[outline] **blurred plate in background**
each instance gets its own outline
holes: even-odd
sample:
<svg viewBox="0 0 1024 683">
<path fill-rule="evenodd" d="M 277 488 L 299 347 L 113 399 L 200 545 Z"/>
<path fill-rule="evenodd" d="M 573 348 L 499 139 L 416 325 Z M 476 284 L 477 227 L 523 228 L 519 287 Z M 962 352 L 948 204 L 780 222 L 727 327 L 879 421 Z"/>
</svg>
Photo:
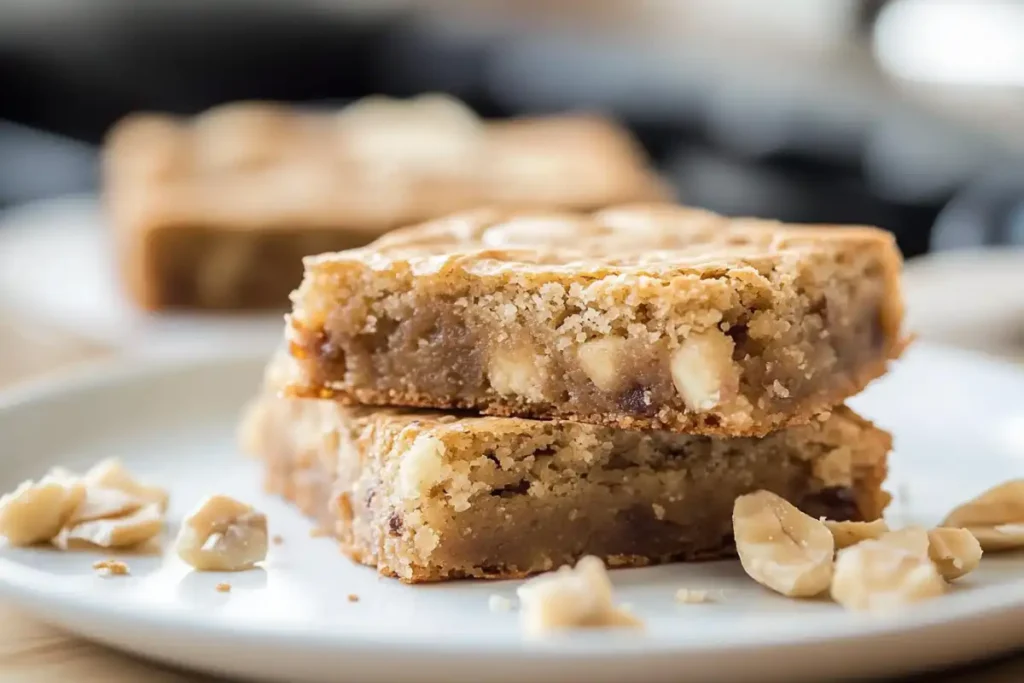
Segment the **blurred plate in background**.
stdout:
<svg viewBox="0 0 1024 683">
<path fill-rule="evenodd" d="M 283 328 L 282 313 L 233 314 L 147 313 L 135 309 L 122 294 L 115 265 L 114 244 L 96 196 L 76 196 L 31 203 L 0 214 L 0 309 L 6 313 L 124 351 L 147 353 L 190 353 L 228 348 L 271 352 L 279 343 Z"/>
</svg>

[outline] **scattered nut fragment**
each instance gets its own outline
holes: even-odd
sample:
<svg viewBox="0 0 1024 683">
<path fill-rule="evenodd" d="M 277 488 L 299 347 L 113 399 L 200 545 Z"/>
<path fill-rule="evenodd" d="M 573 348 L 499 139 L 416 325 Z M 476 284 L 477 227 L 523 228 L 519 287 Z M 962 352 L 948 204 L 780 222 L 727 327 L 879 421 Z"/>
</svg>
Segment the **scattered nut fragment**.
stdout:
<svg viewBox="0 0 1024 683">
<path fill-rule="evenodd" d="M 281 545 L 284 541 L 283 537 L 279 534 L 275 534 L 272 538 L 271 540 L 274 545 Z"/>
<path fill-rule="evenodd" d="M 143 484 L 137 481 L 123 466 L 116 458 L 110 458 L 102 461 L 90 469 L 83 478 L 87 487 L 92 488 L 98 487 L 118 490 L 140 500 L 146 504 L 157 504 L 161 512 L 165 512 L 169 503 L 169 492 L 163 488 Z"/>
<path fill-rule="evenodd" d="M 135 512 L 143 506 L 144 502 L 140 499 L 117 489 L 88 486 L 84 488 L 85 494 L 83 499 L 75 509 L 64 526 L 72 526 L 85 522 L 108 518 L 121 517 Z"/>
<path fill-rule="evenodd" d="M 206 499 L 184 520 L 176 542 L 176 548 L 179 556 L 195 569 L 209 571 L 239 571 L 249 569 L 266 558 L 268 541 L 266 516 L 246 504 L 224 495 L 215 495 Z"/>
<path fill-rule="evenodd" d="M 351 593 L 347 595 L 347 600 L 352 603 L 359 602 L 360 598 L 358 594 Z"/>
<path fill-rule="evenodd" d="M 530 580 L 517 589 L 521 607 L 521 628 L 528 636 L 566 629 L 592 627 L 642 627 L 642 622 L 634 616 L 613 604 L 612 586 L 603 563 L 599 558 L 590 556 L 581 558 L 574 569 L 566 566 Z"/>
<path fill-rule="evenodd" d="M 874 540 L 891 531 L 885 521 L 880 519 L 869 522 L 841 521 L 835 521 L 824 519 L 822 520 L 833 536 L 837 550 L 848 547 L 865 540 Z"/>
<path fill-rule="evenodd" d="M 118 517 L 96 519 L 65 527 L 52 539 L 52 543 L 61 550 L 78 549 L 87 549 L 95 547 L 112 548 L 126 548 L 139 545 L 157 536 L 162 531 L 164 524 L 162 512 L 156 503 L 138 509 L 130 514 Z"/>
<path fill-rule="evenodd" d="M 593 339 L 582 344 L 577 351 L 578 360 L 582 370 L 598 389 L 607 392 L 616 391 L 620 387 L 623 377 L 621 370 L 622 360 L 621 356 L 627 341 L 621 337 L 609 336 L 601 338 Z"/>
<path fill-rule="evenodd" d="M 512 607 L 512 601 L 506 597 L 496 594 L 489 595 L 488 604 L 490 612 L 494 613 L 511 611 Z"/>
<path fill-rule="evenodd" d="M 739 380 L 737 369 L 732 359 L 734 344 L 733 340 L 717 328 L 713 328 L 691 335 L 683 340 L 679 348 L 673 352 L 670 361 L 670 372 L 674 385 L 688 407 L 696 411 L 709 411 L 724 402 L 737 392 Z"/>
<path fill-rule="evenodd" d="M 831 595 L 834 600 L 848 609 L 863 611 L 890 611 L 911 603 L 942 595 L 946 590 L 947 584 L 927 554 L 908 548 L 907 537 L 892 539 L 867 540 L 839 551 L 831 585 Z M 911 542 L 908 546 L 916 546 L 917 542 Z"/>
<path fill-rule="evenodd" d="M 163 514 L 168 498 L 166 490 L 142 485 L 135 481 L 115 459 L 101 461 L 82 478 L 61 467 L 54 467 L 39 483 L 25 482 L 13 493 L 0 499 L 0 532 L 14 545 L 25 545 L 47 541 L 62 549 L 74 547 L 125 547 L 145 542 L 159 534 L 163 526 Z"/>
<path fill-rule="evenodd" d="M 834 546 L 833 536 L 824 523 L 802 512 L 786 500 L 768 491 L 763 490 L 738 497 L 734 503 L 733 520 L 735 541 L 742 565 L 747 574 L 766 587 L 789 597 L 809 597 L 817 595 L 828 589 L 832 577 Z"/>
<path fill-rule="evenodd" d="M 942 523 L 941 527 L 966 528 L 977 538 L 983 550 L 987 552 L 996 552 L 1024 547 L 1024 478 L 1009 481 L 988 490 L 977 497 L 955 508 Z"/>
<path fill-rule="evenodd" d="M 15 491 L 0 498 L 0 535 L 4 535 L 12 546 L 25 546 L 48 541 L 59 533 L 64 524 L 84 498 L 86 490 L 80 484 L 67 481 L 58 477 L 45 477 L 39 482 L 25 481 Z"/>
<path fill-rule="evenodd" d="M 710 591 L 697 589 L 679 588 L 675 594 L 675 601 L 686 604 L 699 604 L 703 603 L 714 602 L 714 599 Z"/>
<path fill-rule="evenodd" d="M 110 559 L 94 562 L 92 567 L 96 572 L 102 576 L 125 575 L 129 575 L 130 571 L 128 565 L 121 561 Z"/>
<path fill-rule="evenodd" d="M 223 582 L 216 584 L 215 589 L 219 592 L 225 593 L 231 591 L 232 587 L 230 583 Z"/>
<path fill-rule="evenodd" d="M 916 526 L 910 526 L 895 530 L 882 535 L 878 540 L 886 544 L 901 548 L 907 551 L 920 556 L 928 556 L 929 552 L 930 543 L 927 530 L 922 527 Z"/>
<path fill-rule="evenodd" d="M 969 530 L 965 529 L 939 527 L 928 531 L 929 547 L 929 555 L 940 573 L 945 579 L 951 581 L 961 577 L 977 568 L 981 561 L 983 550 L 979 542 Z"/>
</svg>

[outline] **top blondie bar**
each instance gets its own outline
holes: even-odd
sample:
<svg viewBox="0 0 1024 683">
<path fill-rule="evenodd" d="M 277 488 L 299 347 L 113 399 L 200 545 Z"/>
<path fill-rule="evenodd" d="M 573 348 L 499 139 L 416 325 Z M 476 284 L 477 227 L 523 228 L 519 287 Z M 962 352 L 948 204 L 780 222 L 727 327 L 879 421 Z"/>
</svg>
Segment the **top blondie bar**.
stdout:
<svg viewBox="0 0 1024 683">
<path fill-rule="evenodd" d="M 115 229 L 127 292 L 145 309 L 287 307 L 287 294 L 300 283 L 302 256 L 363 246 L 391 229 L 487 204 L 584 210 L 625 202 L 663 200 L 669 196 L 668 187 L 652 169 L 644 152 L 626 129 L 599 116 L 580 114 L 495 121 L 483 120 L 457 101 L 437 94 L 402 100 L 372 96 L 336 111 L 306 111 L 275 103 L 241 102 L 220 106 L 191 118 L 137 113 L 120 122 L 109 135 L 105 147 L 104 195 Z"/>
<path fill-rule="evenodd" d="M 364 248 L 306 258 L 304 281 L 294 294 L 287 334 L 300 373 L 287 392 L 295 396 L 332 397 L 340 402 L 473 409 L 487 414 L 564 419 L 636 429 L 657 429 L 714 435 L 763 435 L 779 427 L 814 420 L 885 372 L 888 361 L 902 351 L 901 256 L 890 233 L 871 227 L 793 226 L 765 220 L 728 218 L 701 210 L 669 204 L 614 207 L 591 214 L 484 209 L 397 231 Z"/>
</svg>

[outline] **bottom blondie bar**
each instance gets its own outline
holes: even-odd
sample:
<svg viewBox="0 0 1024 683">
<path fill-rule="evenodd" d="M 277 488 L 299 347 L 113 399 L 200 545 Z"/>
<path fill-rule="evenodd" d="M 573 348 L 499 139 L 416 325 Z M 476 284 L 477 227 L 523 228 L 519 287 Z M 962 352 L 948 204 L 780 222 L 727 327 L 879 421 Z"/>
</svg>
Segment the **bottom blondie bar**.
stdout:
<svg viewBox="0 0 1024 683">
<path fill-rule="evenodd" d="M 242 431 L 243 448 L 265 461 L 267 490 L 285 496 L 335 534 L 349 557 L 409 583 L 463 578 L 517 578 L 570 563 L 585 555 L 598 555 L 610 566 L 637 566 L 681 560 L 714 559 L 734 554 L 731 515 L 736 496 L 761 488 L 777 492 L 812 515 L 841 520 L 873 520 L 880 516 L 890 497 L 881 489 L 891 437 L 841 406 L 824 421 L 780 431 L 763 438 L 717 438 L 661 432 L 641 432 L 569 422 L 497 417 L 473 417 L 403 409 L 345 407 L 329 401 L 278 398 L 273 388 L 282 370 L 277 361 L 268 373 L 268 390 L 250 406 Z"/>
</svg>

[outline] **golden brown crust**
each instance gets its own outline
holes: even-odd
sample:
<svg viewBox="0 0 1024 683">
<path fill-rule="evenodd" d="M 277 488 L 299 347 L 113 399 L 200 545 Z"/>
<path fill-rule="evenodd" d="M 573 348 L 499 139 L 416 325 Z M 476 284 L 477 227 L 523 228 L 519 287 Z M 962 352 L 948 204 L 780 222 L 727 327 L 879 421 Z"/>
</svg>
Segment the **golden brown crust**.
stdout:
<svg viewBox="0 0 1024 683">
<path fill-rule="evenodd" d="M 762 435 L 783 425 L 803 423 L 862 389 L 902 351 L 901 257 L 891 233 L 868 227 L 789 226 L 770 221 L 726 218 L 706 211 L 670 205 L 623 206 L 585 214 L 485 209 L 393 232 L 368 247 L 306 259 L 306 276 L 294 296 L 287 336 L 304 372 L 289 389 L 294 396 L 315 396 L 353 403 L 475 409 L 491 414 L 570 419 L 627 428 L 649 428 L 722 435 Z M 584 363 L 587 351 L 597 360 Z"/>
</svg>

